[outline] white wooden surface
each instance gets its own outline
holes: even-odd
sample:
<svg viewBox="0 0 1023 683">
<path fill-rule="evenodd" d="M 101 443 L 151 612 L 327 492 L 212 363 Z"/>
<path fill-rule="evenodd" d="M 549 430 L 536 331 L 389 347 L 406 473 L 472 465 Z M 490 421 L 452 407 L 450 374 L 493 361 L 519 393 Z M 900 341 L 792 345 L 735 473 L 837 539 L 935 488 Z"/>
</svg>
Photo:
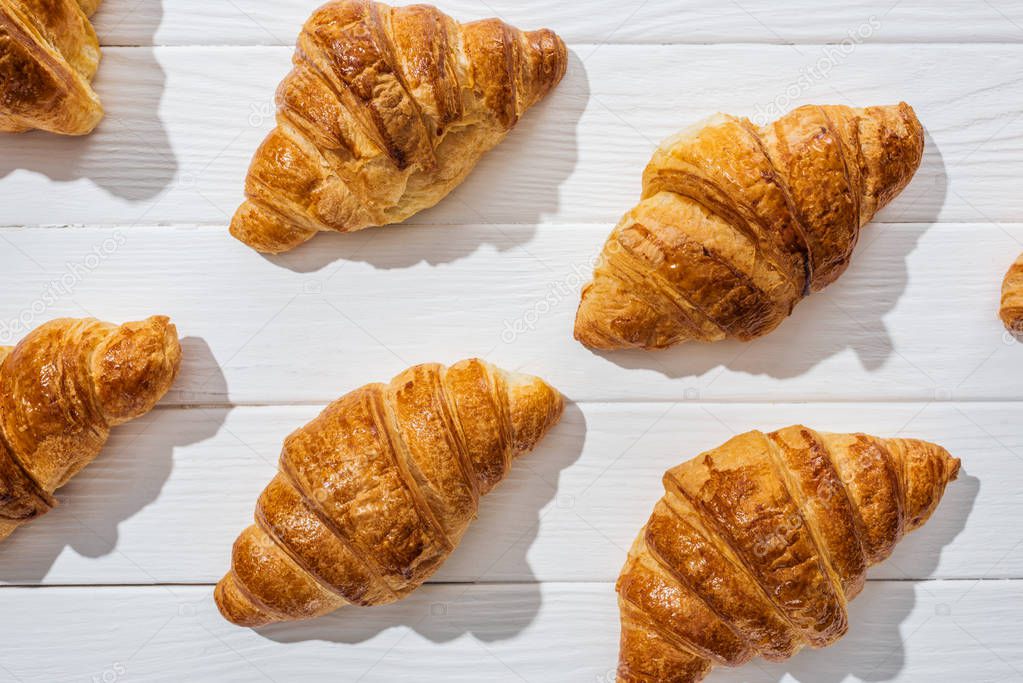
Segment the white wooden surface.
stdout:
<svg viewBox="0 0 1023 683">
<path fill-rule="evenodd" d="M 497 14 L 526 28 L 549 25 L 569 40 L 573 59 L 566 80 L 449 199 L 403 226 L 318 239 L 289 255 L 265 259 L 230 239 L 224 227 L 238 201 L 248 157 L 272 122 L 271 95 L 291 56 L 290 42 L 317 0 L 106 0 L 95 21 L 105 49 L 97 86 L 109 115 L 93 136 L 73 141 L 37 134 L 0 138 L 0 343 L 11 343 L 37 323 L 62 314 L 124 320 L 161 312 L 172 316 L 185 339 L 186 361 L 179 381 L 160 409 L 118 431 L 103 456 L 59 493 L 62 507 L 0 545 L 0 681 L 126 680 L 612 681 L 618 625 L 612 585 L 628 544 L 659 495 L 662 470 L 744 430 L 803 422 L 818 428 L 916 436 L 942 443 L 964 461 L 964 472 L 927 526 L 904 541 L 852 607 L 850 634 L 834 648 L 712 676 L 726 681 L 1023 681 L 1023 498 L 1018 493 L 1023 477 L 1023 347 L 1004 335 L 995 315 L 1001 274 L 1023 247 L 1023 4 L 1008 0 L 723 1 L 613 0 L 561 4 L 535 0 L 436 0 L 464 20 Z M 929 131 L 925 163 L 911 186 L 866 232 L 849 272 L 829 290 L 804 302 L 775 334 L 749 345 L 688 346 L 662 353 L 592 354 L 570 339 L 577 292 L 608 229 L 635 200 L 642 168 L 660 138 L 716 110 L 767 117 L 805 102 L 868 103 L 911 102 Z M 271 475 L 281 440 L 339 394 L 421 361 L 452 361 L 472 355 L 545 376 L 571 399 L 562 424 L 484 503 L 479 520 L 433 583 L 399 605 L 255 631 L 233 628 L 217 615 L 209 590 L 227 567 L 230 542 L 250 517 L 256 495 Z"/>
</svg>

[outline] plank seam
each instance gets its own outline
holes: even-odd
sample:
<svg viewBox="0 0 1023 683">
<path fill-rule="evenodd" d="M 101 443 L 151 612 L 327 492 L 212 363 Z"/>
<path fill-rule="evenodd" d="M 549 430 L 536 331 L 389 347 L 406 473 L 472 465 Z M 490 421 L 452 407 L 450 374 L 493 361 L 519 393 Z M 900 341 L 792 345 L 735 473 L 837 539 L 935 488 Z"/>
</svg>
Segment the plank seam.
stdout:
<svg viewBox="0 0 1023 683">
<path fill-rule="evenodd" d="M 156 582 L 154 583 L 58 583 L 48 584 L 10 583 L 0 584 L 0 590 L 21 589 L 51 589 L 102 588 L 106 589 L 127 588 L 135 588 L 148 589 L 182 587 L 189 588 L 215 588 L 217 582 Z M 510 580 L 508 581 L 427 581 L 423 586 L 444 587 L 478 586 L 483 587 L 551 585 L 570 585 L 574 586 L 587 585 L 614 587 L 616 581 L 584 580 L 548 580 L 542 581 Z M 883 584 L 888 583 L 904 583 L 925 584 L 962 582 L 1004 583 L 1011 584 L 1023 581 L 1023 576 L 1014 577 L 949 577 L 905 578 L 866 578 L 867 583 Z"/>
</svg>

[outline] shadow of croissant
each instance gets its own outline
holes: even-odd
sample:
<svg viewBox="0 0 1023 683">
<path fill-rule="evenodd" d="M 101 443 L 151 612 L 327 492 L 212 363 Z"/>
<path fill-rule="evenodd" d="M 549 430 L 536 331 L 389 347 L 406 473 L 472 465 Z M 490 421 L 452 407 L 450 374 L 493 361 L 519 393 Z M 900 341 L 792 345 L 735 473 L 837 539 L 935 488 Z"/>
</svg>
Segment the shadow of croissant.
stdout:
<svg viewBox="0 0 1023 683">
<path fill-rule="evenodd" d="M 275 624 L 255 630 L 262 637 L 283 643 L 317 640 L 354 644 L 369 640 L 390 628 L 410 628 L 433 642 L 448 642 L 468 633 L 487 643 L 515 637 L 535 620 L 542 602 L 540 586 L 529 565 L 527 554 L 538 533 L 544 507 L 554 501 L 559 475 L 581 456 L 587 426 L 581 409 L 568 401 L 561 421 L 533 452 L 514 462 L 508 477 L 480 502 L 479 517 L 470 526 L 460 545 L 430 583 L 395 604 L 367 608 L 345 607 L 329 615 L 309 621 Z M 504 585 L 489 585 L 493 581 L 515 581 Z M 487 583 L 485 590 L 475 590 L 473 585 Z"/>
<path fill-rule="evenodd" d="M 881 220 L 899 222 L 900 216 L 913 215 L 915 222 L 906 224 L 869 224 L 865 226 L 847 272 L 822 292 L 812 294 L 796 306 L 791 316 L 769 335 L 746 343 L 731 340 L 717 343 L 688 343 L 662 351 L 604 352 L 597 354 L 624 368 L 655 370 L 670 378 L 702 375 L 720 366 L 752 375 L 765 375 L 778 379 L 800 376 L 825 360 L 849 348 L 856 352 L 864 368 L 873 371 L 884 367 L 896 350 L 883 318 L 894 309 L 910 282 L 906 260 L 928 228 L 937 220 L 947 192 L 948 180 L 941 152 L 931 135 L 925 132 L 925 150 L 921 167 L 908 187 L 883 213 Z"/>
<path fill-rule="evenodd" d="M 868 582 L 862 593 L 849 604 L 849 631 L 835 645 L 817 650 L 805 649 L 789 660 L 775 664 L 757 659 L 738 669 L 716 669 L 711 678 L 721 683 L 772 683 L 795 680 L 801 683 L 841 683 L 849 679 L 876 682 L 894 680 L 905 666 L 906 641 L 917 632 L 916 628 L 902 630 L 901 625 L 913 613 L 918 597 L 934 603 L 929 614 L 918 620 L 920 630 L 928 617 L 945 615 L 952 607 L 928 591 L 926 583 L 910 580 L 870 581 L 868 572 Z M 921 556 L 929 559 L 922 573 L 931 573 L 938 566 L 941 548 L 946 547 L 963 531 L 980 489 L 980 479 L 961 472 L 958 480 L 951 484 L 933 517 L 926 525 L 907 536 L 883 566 L 898 569 L 901 557 L 912 556 L 917 566 Z M 934 550 L 924 554 L 923 548 Z"/>
<path fill-rule="evenodd" d="M 100 65 L 94 80 L 94 87 L 104 107 L 105 116 L 93 134 L 79 137 L 62 136 L 40 131 L 32 131 L 3 137 L 3 152 L 0 156 L 0 179 L 19 169 L 40 173 L 55 181 L 68 182 L 88 178 L 111 194 L 132 201 L 153 199 L 171 183 L 179 166 L 159 113 L 166 77 L 152 46 L 124 48 L 103 46 Z M 107 2 L 102 4 L 93 19 L 102 44 L 114 38 L 104 32 L 104 24 L 116 24 L 131 19 L 138 7 L 126 7 L 125 3 Z M 162 16 L 162 0 L 150 0 L 144 9 L 146 22 L 135 22 L 139 28 L 155 32 Z"/>
<path fill-rule="evenodd" d="M 148 414 L 112 429 L 110 438 L 98 457 L 55 493 L 60 505 L 48 513 L 18 529 L 0 545 L 0 583 L 33 584 L 42 582 L 66 547 L 85 557 L 98 558 L 117 551 L 118 526 L 157 499 L 173 468 L 175 449 L 210 438 L 218 432 L 228 411 L 210 412 L 158 406 Z M 190 365 L 216 366 L 210 349 L 202 338 L 186 337 L 182 342 L 184 363 L 176 383 L 186 381 Z M 160 580 L 147 574 L 145 568 L 131 557 L 125 559 L 140 572 L 139 581 Z M 209 384 L 219 384 L 226 396 L 226 381 L 220 372 Z M 180 419 L 186 412 L 191 420 L 184 422 Z"/>
<path fill-rule="evenodd" d="M 544 217 L 556 214 L 560 205 L 559 187 L 574 171 L 578 158 L 577 127 L 588 102 L 590 91 L 586 69 L 578 55 L 569 49 L 569 64 L 562 83 L 524 115 L 505 140 L 485 155 L 462 183 L 434 207 L 423 211 L 402 224 L 372 228 L 354 233 L 322 233 L 289 253 L 264 256 L 272 263 L 296 272 L 314 272 L 338 260 L 365 262 L 379 269 L 407 268 L 422 262 L 432 265 L 449 263 L 471 255 L 485 243 L 502 252 L 527 243 L 535 236 L 535 227 Z M 411 250 L 408 245 L 425 231 L 434 239 L 421 239 L 425 244 Z M 460 224 L 456 234 L 440 226 Z M 515 223 L 514 227 L 502 227 L 506 223 Z M 463 224 L 477 224 L 476 230 Z"/>
</svg>

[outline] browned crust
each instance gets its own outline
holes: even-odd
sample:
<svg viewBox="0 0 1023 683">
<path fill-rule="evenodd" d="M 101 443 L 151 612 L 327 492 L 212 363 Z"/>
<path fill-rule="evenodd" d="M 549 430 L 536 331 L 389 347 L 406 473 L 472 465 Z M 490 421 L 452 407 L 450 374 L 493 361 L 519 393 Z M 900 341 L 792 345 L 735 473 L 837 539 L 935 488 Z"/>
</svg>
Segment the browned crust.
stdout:
<svg viewBox="0 0 1023 683">
<path fill-rule="evenodd" d="M 243 531 L 233 549 L 231 570 L 214 593 L 224 617 L 239 625 L 253 626 L 320 615 L 346 604 L 381 605 L 401 598 L 422 584 L 452 552 L 476 514 L 479 498 L 504 477 L 513 458 L 533 448 L 562 414 L 561 395 L 536 377 L 508 374 L 475 358 L 447 368 L 433 363 L 412 367 L 385 384 L 369 384 L 340 398 L 285 440 L 279 473 L 258 499 L 254 525 Z"/>
<path fill-rule="evenodd" d="M 749 432 L 668 471 L 664 477 L 665 493 L 634 543 L 617 584 L 623 626 L 618 681 L 636 683 L 691 683 L 702 680 L 714 665 L 737 666 L 758 655 L 775 660 L 786 659 L 803 646 L 824 647 L 841 637 L 847 629 L 846 604 L 861 591 L 867 566 L 885 559 L 903 534 L 922 525 L 934 511 L 946 487 L 958 475 L 959 461 L 934 444 L 913 440 L 881 439 L 861 434 L 822 434 L 798 425 L 768 434 Z"/>
<path fill-rule="evenodd" d="M 88 17 L 99 1 L 81 5 L 74 0 L 0 0 L 0 132 L 21 132 L 35 128 L 68 135 L 82 135 L 91 132 L 103 116 L 102 107 L 90 84 L 100 60 L 99 43 Z"/>
<path fill-rule="evenodd" d="M 761 129 L 744 119 L 719 114 L 704 126 L 671 138 L 656 151 L 643 176 L 643 200 L 623 218 L 606 243 L 591 283 L 584 287 L 575 325 L 575 338 L 595 349 L 663 348 L 689 340 L 712 341 L 729 338 L 747 341 L 772 332 L 811 291 L 821 290 L 845 272 L 863 225 L 904 189 L 921 163 L 924 142 L 923 129 L 908 104 L 881 107 L 803 106 Z"/>
<path fill-rule="evenodd" d="M 57 319 L 34 329 L 15 347 L 0 354 L 0 538 L 57 505 L 52 494 L 99 454 L 112 427 L 147 413 L 171 386 L 179 367 L 181 353 L 175 328 L 166 317 L 159 316 L 119 326 L 90 319 Z"/>
<path fill-rule="evenodd" d="M 1021 255 L 1008 270 L 1003 281 L 1001 301 L 999 314 L 1002 321 L 1008 331 L 1017 335 L 1023 335 L 1023 255 Z"/>
<path fill-rule="evenodd" d="M 254 155 L 246 183 L 246 200 L 232 219 L 231 234 L 259 251 L 278 253 L 296 247 L 320 231 L 351 231 L 398 222 L 437 203 L 462 181 L 484 153 L 499 143 L 525 112 L 542 98 L 564 77 L 568 55 L 564 43 L 550 30 L 523 32 L 496 19 L 461 24 L 428 4 L 395 8 L 365 0 L 338 0 L 320 7 L 307 21 L 297 42 L 293 68 L 277 90 L 277 125 Z"/>
</svg>

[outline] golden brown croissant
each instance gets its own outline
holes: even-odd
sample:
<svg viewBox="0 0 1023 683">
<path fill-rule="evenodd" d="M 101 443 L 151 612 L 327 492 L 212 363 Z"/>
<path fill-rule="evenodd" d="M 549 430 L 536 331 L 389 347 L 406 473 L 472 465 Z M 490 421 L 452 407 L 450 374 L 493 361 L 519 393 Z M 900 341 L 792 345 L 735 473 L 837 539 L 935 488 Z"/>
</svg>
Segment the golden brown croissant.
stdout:
<svg viewBox="0 0 1023 683">
<path fill-rule="evenodd" d="M 1008 271 L 1003 282 L 1000 316 L 1007 329 L 1011 332 L 1018 334 L 1023 333 L 1023 255 L 1021 255 Z"/>
<path fill-rule="evenodd" d="M 764 128 L 756 128 L 750 121 L 721 114 L 666 141 L 655 153 L 644 174 L 642 201 L 623 218 L 606 242 L 591 283 L 584 287 L 575 325 L 575 338 L 596 349 L 662 348 L 689 340 L 715 341 L 730 338 L 746 341 L 768 333 L 783 321 L 802 298 L 829 285 L 845 271 L 862 227 L 907 185 L 920 163 L 924 144 L 923 130 L 910 106 L 905 104 L 857 109 L 841 106 L 803 106 Z"/>
<path fill-rule="evenodd" d="M 47 512 L 57 504 L 52 494 L 100 454 L 111 428 L 147 413 L 168 390 L 177 374 L 181 353 L 175 327 L 166 317 L 159 316 L 118 326 L 90 319 L 56 319 L 35 329 L 14 347 L 0 347 L 0 540 L 6 537 L 18 526 Z"/>
<path fill-rule="evenodd" d="M 798 425 L 767 434 L 751 431 L 668 471 L 663 478 L 665 493 L 633 545 L 617 585 L 622 626 L 618 679 L 621 683 L 688 683 L 702 680 L 714 665 L 738 666 L 758 655 L 774 661 L 787 659 L 803 646 L 824 647 L 841 637 L 847 630 L 846 604 L 863 589 L 866 568 L 887 558 L 903 535 L 922 525 L 936 508 L 947 484 L 956 478 L 960 463 L 939 446 L 917 440 L 877 438 L 862 434 L 822 434 Z"/>
<path fill-rule="evenodd" d="M 386 384 L 369 384 L 344 396 L 286 439 L 280 460 L 280 470 L 258 499 L 254 523 L 239 536 L 233 548 L 232 569 L 217 585 L 215 599 L 225 618 L 238 625 L 255 626 L 322 615 L 347 604 L 365 606 L 387 604 L 403 597 L 421 585 L 453 551 L 476 513 L 479 499 L 503 479 L 513 459 L 533 448 L 561 416 L 563 402 L 559 393 L 537 377 L 508 373 L 475 358 L 445 368 L 434 363 L 410 368 Z"/>
<path fill-rule="evenodd" d="M 103 109 L 90 84 L 100 61 L 99 42 L 89 18 L 99 4 L 99 0 L 0 0 L 0 132 L 21 132 L 34 128 L 69 135 L 82 135 L 91 132 L 103 117 Z"/>
<path fill-rule="evenodd" d="M 246 183 L 246 200 L 232 219 L 231 234 L 259 251 L 276 253 L 292 249 L 321 231 L 347 232 L 399 222 L 437 203 L 465 178 L 484 153 L 499 143 L 528 109 L 540 100 L 561 80 L 567 65 L 566 45 L 550 30 L 523 32 L 494 18 L 462 25 L 427 4 L 398 8 L 362 0 L 341 0 L 326 4 L 312 15 L 299 36 L 293 69 L 277 89 L 277 125 L 254 155 Z"/>
</svg>

